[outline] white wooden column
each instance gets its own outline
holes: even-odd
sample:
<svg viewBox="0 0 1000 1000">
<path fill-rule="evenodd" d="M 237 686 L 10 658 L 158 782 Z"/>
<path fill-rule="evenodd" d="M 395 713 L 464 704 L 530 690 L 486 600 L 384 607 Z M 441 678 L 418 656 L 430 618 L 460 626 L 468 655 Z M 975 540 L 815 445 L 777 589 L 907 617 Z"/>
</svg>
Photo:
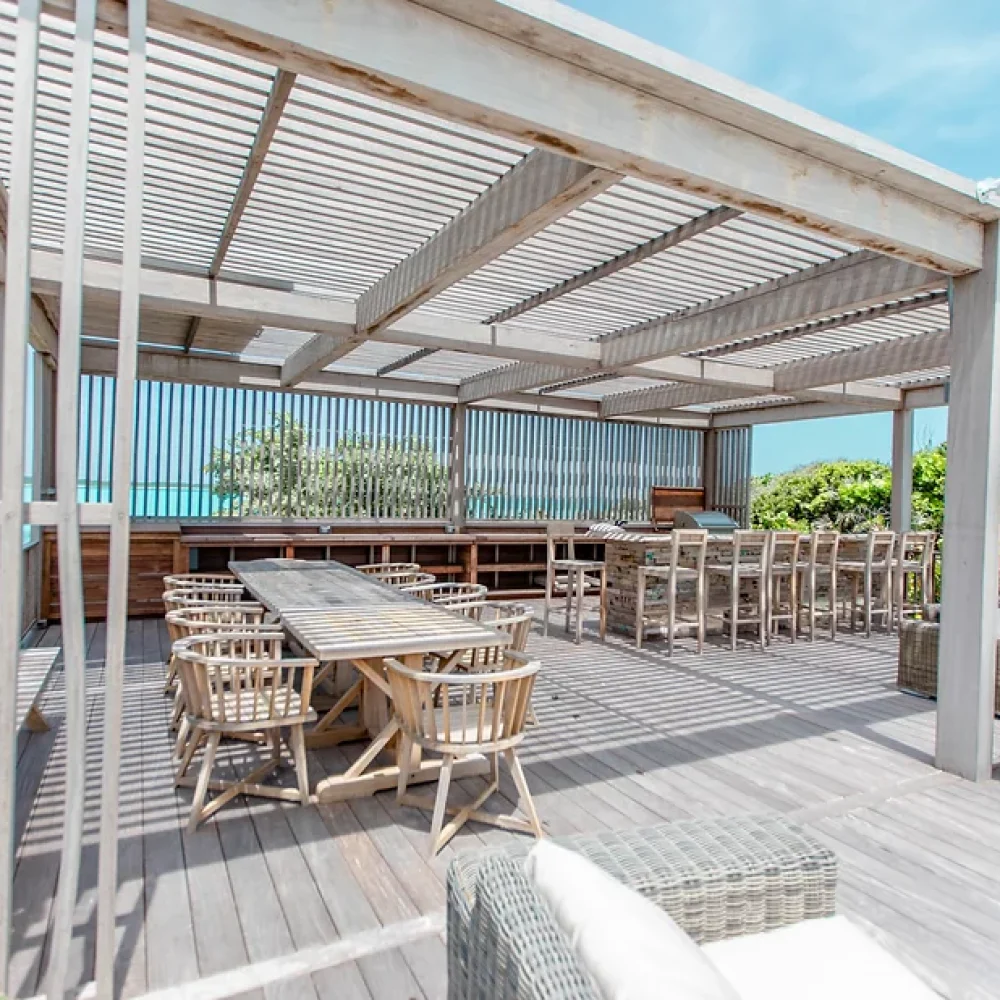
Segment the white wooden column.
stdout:
<svg viewBox="0 0 1000 1000">
<path fill-rule="evenodd" d="M 905 409 L 893 410 L 892 435 L 892 484 L 890 525 L 895 532 L 909 531 L 911 526 L 913 454 L 913 411 Z"/>
<path fill-rule="evenodd" d="M 998 254 L 999 222 L 986 227 L 984 265 L 980 272 L 954 279 L 952 295 L 952 354 L 944 533 L 943 600 L 939 662 L 936 760 L 938 767 L 973 780 L 987 780 L 991 776 L 998 585 L 998 545 L 1000 541 L 1000 258 Z"/>
<path fill-rule="evenodd" d="M 17 735 L 16 692 L 23 605 L 23 508 L 26 358 L 31 308 L 30 261 L 33 161 L 40 26 L 40 0 L 21 0 L 18 10 L 13 99 L 5 287 L 0 296 L 4 321 L 0 334 L 0 566 L 3 572 L 4 595 L 0 605 L 0 995 L 8 993 L 14 845 L 15 768 Z"/>
<path fill-rule="evenodd" d="M 114 995 L 114 963 L 117 942 L 116 905 L 118 883 L 119 819 L 125 643 L 127 619 L 130 531 L 130 493 L 142 254 L 144 166 L 146 100 L 146 48 L 147 0 L 129 0 L 127 11 L 128 35 L 128 73 L 122 282 L 119 305 L 117 375 L 114 421 L 109 574 L 106 631 L 104 726 L 102 749 L 101 801 L 95 975 L 97 1000 L 111 1000 Z"/>
<path fill-rule="evenodd" d="M 704 503 L 707 510 L 715 509 L 717 501 L 717 453 L 718 431 L 710 427 L 703 435 L 702 466 L 702 483 L 704 491 Z"/>
<path fill-rule="evenodd" d="M 448 517 L 458 531 L 465 527 L 467 510 L 466 497 L 466 481 L 465 477 L 467 429 L 467 406 L 463 403 L 457 403 L 452 412 L 452 422 L 450 444 L 448 494 Z"/>
</svg>

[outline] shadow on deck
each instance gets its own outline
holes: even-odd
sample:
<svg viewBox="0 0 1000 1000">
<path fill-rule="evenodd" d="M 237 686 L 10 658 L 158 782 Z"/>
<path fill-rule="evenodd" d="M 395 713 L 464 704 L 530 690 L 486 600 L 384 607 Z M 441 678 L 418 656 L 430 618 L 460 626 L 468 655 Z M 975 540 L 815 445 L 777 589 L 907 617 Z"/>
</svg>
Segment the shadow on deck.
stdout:
<svg viewBox="0 0 1000 1000">
<path fill-rule="evenodd" d="M 574 645 L 557 626 L 546 639 L 536 630 L 528 647 L 544 664 L 535 696 L 538 722 L 521 755 L 544 825 L 551 835 L 651 824 L 674 818 L 768 812 L 792 814 L 836 850 L 841 861 L 840 906 L 947 996 L 1000 997 L 1000 850 L 995 835 L 1000 806 L 1000 784 L 970 785 L 933 770 L 934 704 L 895 691 L 895 639 L 842 635 L 835 643 L 777 642 L 764 653 L 747 643 L 736 652 L 713 645 L 700 657 L 683 641 L 671 660 L 657 642 L 639 652 L 619 638 Z M 515 835 L 472 824 L 433 861 L 425 857 L 428 816 L 397 805 L 391 792 L 352 802 L 304 808 L 270 800 L 236 800 L 192 836 L 184 833 L 191 792 L 173 790 L 169 701 L 162 692 L 167 637 L 161 621 L 130 621 L 128 633 L 121 811 L 118 978 L 126 998 L 444 909 L 444 872 L 456 851 L 506 842 Z M 24 827 L 16 870 L 12 986 L 18 997 L 40 992 L 58 868 L 65 750 L 60 723 L 63 692 L 61 673 L 45 696 L 53 733 L 25 740 L 19 764 L 19 818 Z M 267 989 L 267 996 L 360 998 L 445 997 L 444 941 L 436 937 Z M 93 977 L 104 626 L 89 629 L 89 736 L 86 843 L 72 959 L 73 973 L 82 984 Z M 361 748 L 349 746 L 310 753 L 311 779 L 342 770 Z M 239 766 L 253 748 L 236 744 L 227 749 L 223 767 Z M 59 644 L 58 627 L 36 636 L 39 644 Z M 470 778 L 458 784 L 470 797 L 482 785 Z"/>
</svg>

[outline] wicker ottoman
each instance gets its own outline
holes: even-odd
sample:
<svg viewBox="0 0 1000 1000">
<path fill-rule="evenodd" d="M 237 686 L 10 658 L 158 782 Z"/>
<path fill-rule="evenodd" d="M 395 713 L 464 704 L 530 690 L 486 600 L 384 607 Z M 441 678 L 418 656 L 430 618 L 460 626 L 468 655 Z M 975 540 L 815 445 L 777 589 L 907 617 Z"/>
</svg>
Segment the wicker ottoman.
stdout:
<svg viewBox="0 0 1000 1000">
<path fill-rule="evenodd" d="M 938 620 L 904 620 L 901 625 L 897 677 L 897 685 L 900 689 L 927 697 L 936 698 L 937 692 L 939 639 L 940 627 Z M 994 707 L 1000 706 L 1000 648 L 998 648 L 998 666 Z M 931 610 L 931 617 L 936 619 L 937 615 Z"/>
</svg>

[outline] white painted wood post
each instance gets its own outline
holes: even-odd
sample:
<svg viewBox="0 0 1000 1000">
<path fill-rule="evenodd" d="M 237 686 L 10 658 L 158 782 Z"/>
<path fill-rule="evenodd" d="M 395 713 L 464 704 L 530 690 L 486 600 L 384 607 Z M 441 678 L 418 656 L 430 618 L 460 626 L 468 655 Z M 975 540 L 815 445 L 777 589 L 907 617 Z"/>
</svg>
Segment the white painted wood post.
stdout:
<svg viewBox="0 0 1000 1000">
<path fill-rule="evenodd" d="M 448 510 L 448 516 L 455 528 L 460 531 L 465 527 L 467 510 L 466 475 L 467 405 L 458 402 L 452 410 L 452 420 L 449 461 Z"/>
<path fill-rule="evenodd" d="M 998 590 L 998 544 L 1000 540 L 1000 252 L 1000 222 L 986 226 L 983 270 L 954 279 L 952 295 L 952 352 L 942 580 L 943 599 L 939 660 L 936 761 L 939 768 L 973 780 L 987 780 L 991 777 Z"/>
<path fill-rule="evenodd" d="M 86 713 L 85 668 L 86 653 L 80 515 L 77 492 L 78 474 L 78 427 L 83 295 L 83 269 L 87 172 L 96 23 L 96 0 L 78 0 L 76 7 L 62 284 L 60 301 L 56 472 L 57 532 L 61 632 L 66 693 L 66 761 L 65 796 L 59 876 L 47 979 L 47 996 L 52 1000 L 75 994 L 75 984 L 67 982 L 70 950 L 77 899 L 82 846 L 86 780 Z"/>
<path fill-rule="evenodd" d="M 717 455 L 718 433 L 715 429 L 710 428 L 703 433 L 702 466 L 702 483 L 704 491 L 704 503 L 707 510 L 715 509 L 717 502 Z"/>
<path fill-rule="evenodd" d="M 0 830 L 0 981 L 0 994 L 8 994 L 14 849 L 15 764 L 18 723 L 16 716 L 16 689 L 22 621 L 23 587 L 23 509 L 26 359 L 31 310 L 30 261 L 33 160 L 41 0 L 21 0 L 18 10 L 11 135 L 11 154 L 5 287 L 2 294 L 3 310 L 2 349 L 0 356 L 0 562 L 4 576 L 4 600 L 0 602 Z"/>
<path fill-rule="evenodd" d="M 897 533 L 909 531 L 911 527 L 913 456 L 913 411 L 906 409 L 893 410 L 892 435 L 892 484 L 890 525 Z"/>
<path fill-rule="evenodd" d="M 118 874 L 118 841 L 125 642 L 127 621 L 130 532 L 130 491 L 139 315 L 143 217 L 144 132 L 146 105 L 146 50 L 147 0 L 128 0 L 128 79 L 122 284 L 120 299 L 117 377 L 114 423 L 114 444 L 105 674 L 105 717 L 103 739 L 96 954 L 95 971 L 97 1000 L 111 1000 L 114 994 L 114 961 L 116 950 L 116 905 Z"/>
</svg>

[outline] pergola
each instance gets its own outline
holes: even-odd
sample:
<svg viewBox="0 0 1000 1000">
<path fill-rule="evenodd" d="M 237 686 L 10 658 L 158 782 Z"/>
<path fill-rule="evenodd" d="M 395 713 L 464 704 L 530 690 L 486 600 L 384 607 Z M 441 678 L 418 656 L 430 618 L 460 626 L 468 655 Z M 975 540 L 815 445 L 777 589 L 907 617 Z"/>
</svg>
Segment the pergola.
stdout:
<svg viewBox="0 0 1000 1000">
<path fill-rule="evenodd" d="M 990 776 L 998 569 L 1000 442 L 1000 203 L 997 193 L 558 5 L 530 0 L 293 0 L 76 0 L 0 3 L 0 170 L 7 188 L 0 524 L 5 599 L 0 603 L 1 795 L 10 810 L 15 686 L 20 628 L 22 523 L 58 526 L 70 745 L 82 745 L 82 640 L 79 526 L 112 526 L 96 982 L 99 996 L 111 996 L 133 398 L 116 394 L 114 490 L 110 504 L 78 504 L 76 434 L 80 373 L 115 374 L 123 387 L 139 378 L 447 403 L 453 407 L 453 448 L 461 450 L 467 409 L 484 406 L 698 427 L 707 430 L 878 410 L 894 412 L 894 526 L 907 527 L 913 408 L 949 404 L 947 507 L 937 764 L 974 780 Z M 56 499 L 23 504 L 25 342 L 57 370 Z M 83 760 L 70 773 L 53 984 L 64 976 L 81 836 Z M 6 968 L 11 846 L 0 865 L 1 968 Z M 456 520 L 465 488 L 456 462 L 451 497 Z"/>
</svg>

